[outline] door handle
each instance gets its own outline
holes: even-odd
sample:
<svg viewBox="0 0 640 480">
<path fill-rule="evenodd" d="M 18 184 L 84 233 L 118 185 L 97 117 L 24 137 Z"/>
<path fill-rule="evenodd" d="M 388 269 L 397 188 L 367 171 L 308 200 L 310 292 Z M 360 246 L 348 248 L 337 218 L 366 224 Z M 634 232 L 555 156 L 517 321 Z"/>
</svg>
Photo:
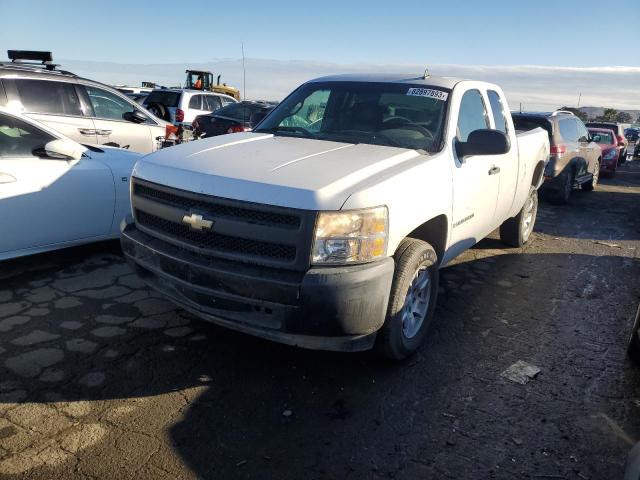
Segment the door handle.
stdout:
<svg viewBox="0 0 640 480">
<path fill-rule="evenodd" d="M 497 174 L 500 172 L 500 168 L 497 166 L 492 166 L 488 173 L 488 175 L 492 175 Z"/>
<path fill-rule="evenodd" d="M 96 134 L 96 130 L 94 129 L 90 129 L 78 128 L 78 131 L 83 135 L 94 135 Z"/>
<path fill-rule="evenodd" d="M 104 136 L 109 136 L 112 132 L 112 130 L 96 130 L 97 135 Z"/>
<path fill-rule="evenodd" d="M 10 183 L 14 183 L 18 180 L 13 176 L 9 174 L 0 172 L 0 184 Z"/>
</svg>

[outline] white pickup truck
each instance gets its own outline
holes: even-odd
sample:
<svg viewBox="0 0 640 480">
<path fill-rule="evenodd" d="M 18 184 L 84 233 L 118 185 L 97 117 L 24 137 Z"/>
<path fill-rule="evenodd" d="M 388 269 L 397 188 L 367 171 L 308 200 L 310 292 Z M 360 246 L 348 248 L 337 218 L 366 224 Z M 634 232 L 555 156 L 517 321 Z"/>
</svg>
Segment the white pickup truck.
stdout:
<svg viewBox="0 0 640 480">
<path fill-rule="evenodd" d="M 171 148 L 144 157 L 135 165 L 131 186 L 132 216 L 122 223 L 122 249 L 142 279 L 182 307 L 214 323 L 257 336 L 307 348 L 354 351 L 375 348 L 397 360 L 414 353 L 426 335 L 436 305 L 439 269 L 498 227 L 504 243 L 521 247 L 531 235 L 537 212 L 537 193 L 549 153 L 548 135 L 541 128 L 517 135 L 501 88 L 490 83 L 425 76 L 348 76 L 323 77 L 303 84 L 267 115 L 253 132 L 224 135 Z"/>
</svg>

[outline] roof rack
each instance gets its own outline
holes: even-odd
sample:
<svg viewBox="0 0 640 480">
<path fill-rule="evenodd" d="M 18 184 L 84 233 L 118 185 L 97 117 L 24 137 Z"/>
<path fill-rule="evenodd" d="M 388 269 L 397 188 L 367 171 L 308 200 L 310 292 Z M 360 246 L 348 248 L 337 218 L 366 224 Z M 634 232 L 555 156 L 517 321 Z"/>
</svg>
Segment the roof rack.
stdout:
<svg viewBox="0 0 640 480">
<path fill-rule="evenodd" d="M 16 50 L 8 50 L 7 53 L 8 57 L 13 63 L 40 62 L 40 64 L 34 64 L 43 66 L 49 70 L 54 70 L 57 65 L 53 63 L 52 53 L 48 51 L 38 51 Z"/>
<path fill-rule="evenodd" d="M 565 114 L 574 115 L 574 113 L 570 111 L 566 110 L 555 110 L 551 115 L 551 116 L 555 116 L 559 114 Z"/>
<path fill-rule="evenodd" d="M 68 71 L 56 69 L 60 64 L 53 63 L 52 53 L 48 51 L 9 50 L 6 52 L 11 62 L 0 61 L 0 66 L 9 67 L 26 71 L 45 71 L 48 73 L 73 76 L 78 76 L 73 73 Z"/>
</svg>

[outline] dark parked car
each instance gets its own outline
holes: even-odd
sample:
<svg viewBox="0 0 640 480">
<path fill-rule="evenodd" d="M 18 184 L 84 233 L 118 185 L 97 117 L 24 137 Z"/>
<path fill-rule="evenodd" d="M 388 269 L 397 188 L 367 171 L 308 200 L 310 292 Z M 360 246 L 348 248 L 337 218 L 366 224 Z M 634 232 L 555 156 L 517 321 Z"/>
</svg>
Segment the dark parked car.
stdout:
<svg viewBox="0 0 640 480">
<path fill-rule="evenodd" d="M 246 101 L 228 105 L 211 114 L 197 116 L 193 124 L 194 130 L 194 134 L 199 137 L 208 137 L 251 130 L 264 116 L 274 108 L 274 105 L 266 102 Z"/>
<path fill-rule="evenodd" d="M 545 192 L 548 199 L 554 203 L 561 204 L 567 203 L 573 188 L 580 188 L 586 191 L 593 190 L 598 181 L 601 161 L 601 149 L 592 139 L 584 124 L 579 118 L 569 111 L 557 111 L 548 113 L 534 112 L 526 112 L 512 113 L 513 120 L 516 130 L 525 131 L 540 127 L 548 132 L 550 144 L 550 156 L 544 172 L 545 181 L 541 188 Z"/>
<path fill-rule="evenodd" d="M 626 129 L 625 130 L 625 137 L 629 143 L 633 142 L 637 142 L 640 135 L 640 129 L 634 128 L 628 128 Z"/>
<path fill-rule="evenodd" d="M 617 168 L 618 164 L 619 152 L 621 148 L 618 144 L 615 133 L 611 130 L 595 128 L 587 128 L 593 139 L 600 147 L 601 151 L 600 173 L 613 176 Z"/>
<path fill-rule="evenodd" d="M 589 128 L 600 128 L 613 130 L 616 136 L 618 142 L 618 146 L 622 147 L 619 156 L 618 160 L 618 164 L 624 163 L 626 160 L 628 142 L 624 134 L 624 126 L 615 122 L 587 122 L 586 125 Z"/>
</svg>

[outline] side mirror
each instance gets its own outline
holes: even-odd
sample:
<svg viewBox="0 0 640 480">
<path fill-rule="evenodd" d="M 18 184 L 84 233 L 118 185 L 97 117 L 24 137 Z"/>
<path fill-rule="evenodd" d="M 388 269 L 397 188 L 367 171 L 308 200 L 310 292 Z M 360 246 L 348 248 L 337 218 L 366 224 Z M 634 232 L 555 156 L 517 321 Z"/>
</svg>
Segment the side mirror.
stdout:
<svg viewBox="0 0 640 480">
<path fill-rule="evenodd" d="M 138 110 L 135 110 L 131 112 L 126 112 L 123 114 L 123 118 L 128 121 L 139 124 L 142 123 L 146 122 L 147 118 L 143 113 Z"/>
<path fill-rule="evenodd" d="M 250 125 L 253 130 L 265 117 L 266 117 L 268 112 L 255 112 L 257 113 L 253 113 L 250 117 Z"/>
<path fill-rule="evenodd" d="M 38 157 L 62 160 L 80 160 L 85 150 L 81 145 L 63 140 L 54 140 L 47 143 L 44 147 L 36 149 L 33 153 Z"/>
<path fill-rule="evenodd" d="M 508 153 L 510 149 L 510 141 L 508 136 L 501 131 L 489 129 L 479 129 L 470 133 L 466 142 L 456 141 L 456 150 L 458 157 L 462 158 L 467 156 L 478 155 L 499 155 Z"/>
</svg>

